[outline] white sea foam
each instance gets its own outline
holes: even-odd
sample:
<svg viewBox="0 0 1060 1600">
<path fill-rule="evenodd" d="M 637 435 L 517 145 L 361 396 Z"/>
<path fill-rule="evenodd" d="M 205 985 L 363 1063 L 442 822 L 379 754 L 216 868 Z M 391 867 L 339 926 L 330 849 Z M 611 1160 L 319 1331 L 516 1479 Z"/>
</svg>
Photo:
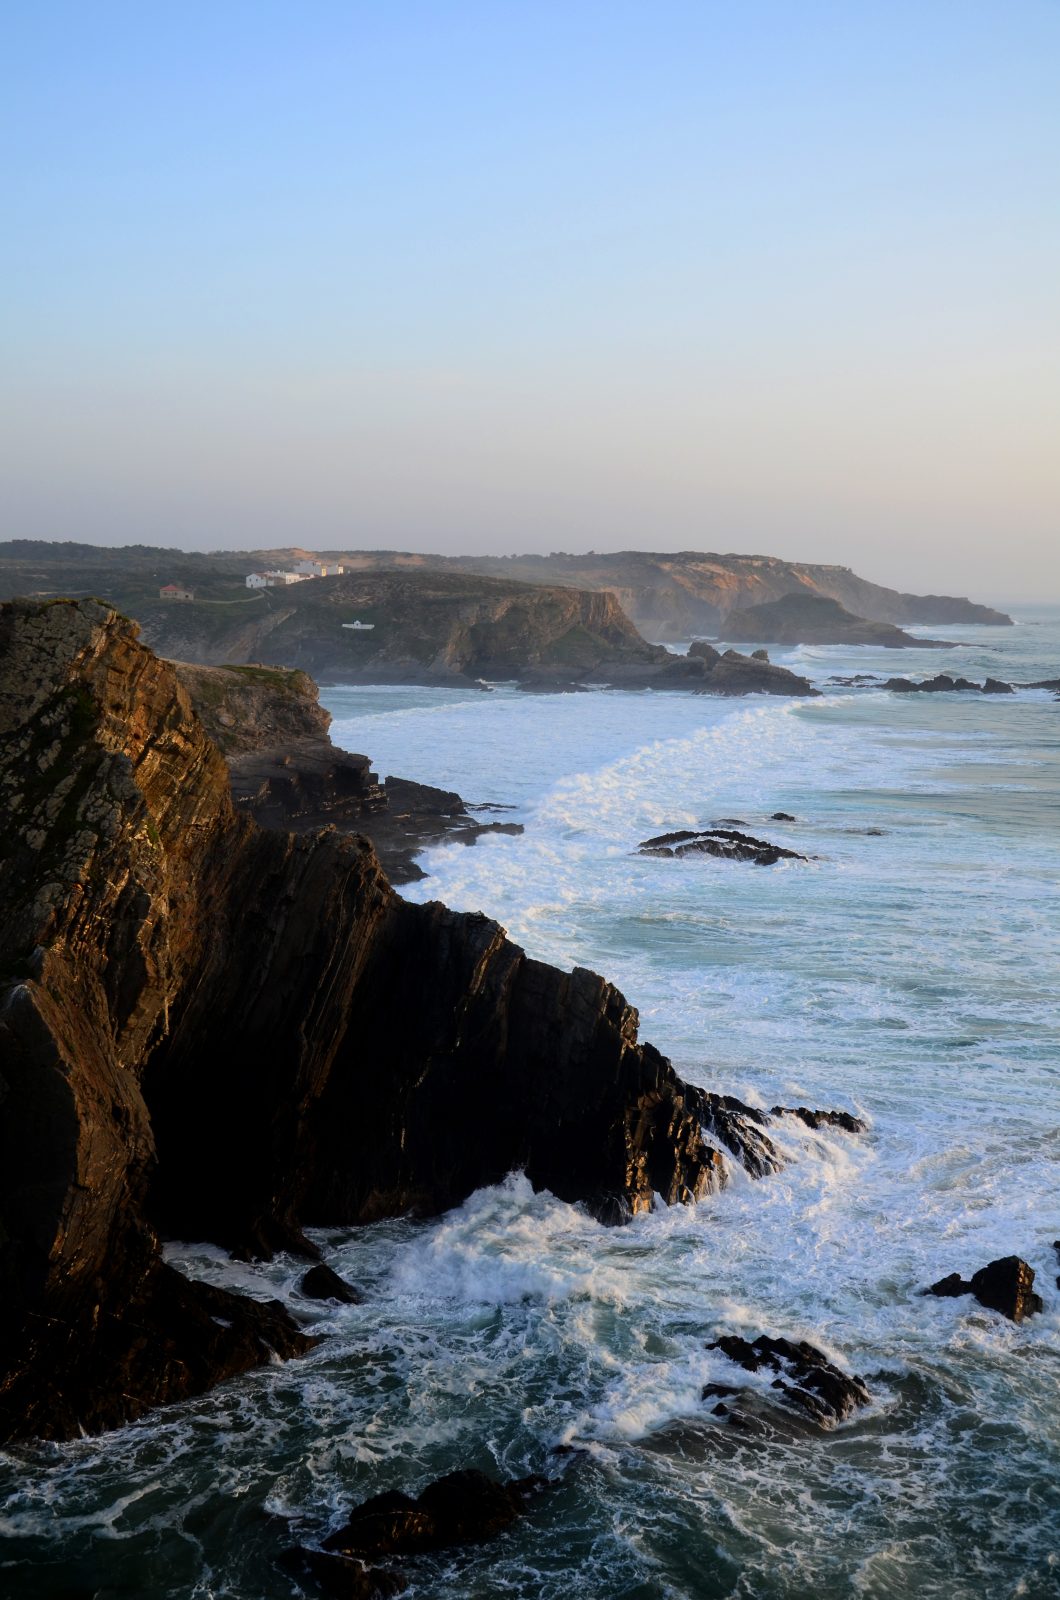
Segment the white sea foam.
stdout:
<svg viewBox="0 0 1060 1600">
<path fill-rule="evenodd" d="M 336 1525 L 352 1502 L 387 1487 L 415 1488 L 460 1464 L 507 1474 L 558 1470 L 557 1443 L 586 1449 L 526 1522 L 491 1549 L 429 1560 L 412 1572 L 411 1600 L 565 1600 L 573 1588 L 595 1600 L 829 1600 L 1051 1593 L 1060 1538 L 1060 1293 L 1054 1288 L 1060 1139 L 1056 806 L 1059 789 L 1053 703 L 1027 693 L 1011 700 L 830 692 L 817 702 L 722 702 L 676 694 L 548 696 L 403 689 L 328 692 L 338 739 L 391 770 L 516 807 L 526 833 L 429 853 L 430 878 L 404 892 L 495 914 L 533 954 L 605 971 L 640 1009 L 643 1029 L 691 1079 L 762 1105 L 844 1106 L 869 1122 L 859 1137 L 786 1119 L 771 1129 L 787 1163 L 778 1176 L 754 1183 L 741 1172 L 699 1208 L 663 1209 L 613 1230 L 514 1176 L 431 1223 L 406 1219 L 314 1235 L 328 1260 L 365 1294 L 359 1306 L 315 1306 L 297 1293 L 303 1261 L 243 1265 L 199 1244 L 169 1247 L 178 1267 L 259 1296 L 279 1295 L 325 1339 L 304 1361 L 253 1372 L 218 1392 L 111 1436 L 10 1458 L 2 1531 L 27 1567 L 12 1600 L 79 1583 L 183 1600 L 190 1594 L 276 1600 L 290 1592 L 270 1562 L 276 1547 Z M 805 1337 L 870 1382 L 874 1407 L 822 1439 L 780 1434 L 767 1449 L 726 1429 L 700 1400 L 703 1383 L 746 1378 L 708 1344 L 725 1331 Z M 779 868 L 636 857 L 636 844 L 651 833 L 726 817 L 816 858 Z M 1017 1327 L 969 1300 L 922 1298 L 926 1283 L 1017 1251 L 1035 1266 L 1046 1312 Z M 1060 672 L 1060 632 L 990 629 L 942 670 L 1027 678 Z M 798 657 L 818 677 L 878 667 L 872 654 L 819 649 Z M 939 671 L 935 654 L 879 654 L 879 671 Z M 259 1517 L 262 1508 L 294 1521 L 286 1541 Z"/>
</svg>

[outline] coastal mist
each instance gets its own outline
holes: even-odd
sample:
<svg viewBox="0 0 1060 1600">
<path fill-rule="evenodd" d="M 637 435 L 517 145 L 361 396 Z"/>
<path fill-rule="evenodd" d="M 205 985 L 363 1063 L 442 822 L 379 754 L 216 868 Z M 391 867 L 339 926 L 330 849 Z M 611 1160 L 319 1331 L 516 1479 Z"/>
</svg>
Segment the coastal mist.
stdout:
<svg viewBox="0 0 1060 1600">
<path fill-rule="evenodd" d="M 458 791 L 525 829 L 431 849 L 404 897 L 495 917 L 533 958 L 603 972 L 639 1010 L 641 1032 L 686 1080 L 760 1107 L 835 1108 L 864 1122 L 864 1132 L 782 1116 L 768 1130 L 783 1166 L 755 1181 L 732 1159 L 726 1185 L 693 1206 L 662 1207 L 613 1228 L 514 1174 L 432 1221 L 400 1218 L 310 1236 L 362 1299 L 342 1307 L 302 1298 L 303 1259 L 240 1264 L 216 1247 L 170 1244 L 168 1260 L 195 1278 L 289 1304 L 322 1341 L 304 1358 L 263 1368 L 99 1438 L 8 1446 L 0 1464 L 5 1598 L 283 1600 L 303 1591 L 274 1564 L 278 1550 L 339 1523 L 352 1505 L 385 1489 L 417 1490 L 456 1467 L 557 1480 L 530 1512 L 489 1544 L 419 1557 L 404 1568 L 411 1600 L 822 1600 L 1046 1596 L 1060 1592 L 1060 1048 L 1060 706 L 1055 691 L 896 693 L 880 687 L 886 675 L 937 673 L 936 653 L 827 646 L 771 649 L 772 660 L 810 678 L 820 698 L 783 700 L 656 692 L 335 686 L 322 691 L 337 745 L 370 755 L 374 768 Z M 773 1408 L 762 1428 L 734 1428 L 703 1388 L 746 1383 L 768 1401 L 771 1373 L 743 1374 L 714 1341 L 765 1334 L 809 1342 L 868 1386 L 870 1404 L 825 1430 Z M 1060 609 L 1022 608 L 1013 628 L 942 626 L 947 672 L 1019 683 L 1060 677 Z M 1019 1324 L 964 1298 L 923 1297 L 928 1284 L 1014 1254 L 1031 1264 L 1045 1309 Z M 637 854 L 646 838 L 718 826 L 738 829 L 797 853 L 774 864 Z"/>
</svg>

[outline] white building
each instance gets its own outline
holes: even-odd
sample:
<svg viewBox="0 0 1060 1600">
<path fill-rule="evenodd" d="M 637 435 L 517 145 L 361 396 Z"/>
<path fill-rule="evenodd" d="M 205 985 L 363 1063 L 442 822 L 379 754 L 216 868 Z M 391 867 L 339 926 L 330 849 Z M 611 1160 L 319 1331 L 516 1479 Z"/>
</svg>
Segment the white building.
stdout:
<svg viewBox="0 0 1060 1600">
<path fill-rule="evenodd" d="M 314 558 L 301 561 L 295 564 L 294 571 L 303 577 L 323 577 L 337 575 L 341 575 L 345 569 L 341 564 L 326 562 Z"/>
<path fill-rule="evenodd" d="M 278 570 L 252 573 L 245 577 L 245 586 L 250 589 L 278 586 L 284 586 L 303 581 L 306 575 L 295 571 Z"/>
</svg>

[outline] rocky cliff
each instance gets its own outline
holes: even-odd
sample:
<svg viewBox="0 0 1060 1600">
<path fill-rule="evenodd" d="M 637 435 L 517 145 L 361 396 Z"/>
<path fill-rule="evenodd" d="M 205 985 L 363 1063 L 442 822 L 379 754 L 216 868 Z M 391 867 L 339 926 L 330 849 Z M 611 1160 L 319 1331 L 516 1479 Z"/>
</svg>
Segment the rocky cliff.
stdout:
<svg viewBox="0 0 1060 1600">
<path fill-rule="evenodd" d="M 642 632 L 652 639 L 682 639 L 713 630 L 734 609 L 781 599 L 792 592 L 802 591 L 835 599 L 860 618 L 897 624 L 1012 623 L 1006 614 L 960 597 L 906 594 L 862 579 L 846 567 L 790 562 L 771 557 L 686 551 L 669 554 L 627 551 L 607 554 L 453 558 L 453 564 L 465 571 L 520 579 L 527 582 L 572 585 L 611 592 Z M 445 558 L 384 553 L 352 554 L 342 559 L 440 565 Z"/>
<path fill-rule="evenodd" d="M 319 687 L 309 674 L 298 670 L 264 666 L 259 663 L 208 667 L 174 660 L 173 667 L 209 737 L 230 760 L 252 751 L 328 739 L 332 715 L 319 704 Z"/>
<path fill-rule="evenodd" d="M 162 654 L 207 664 L 255 661 L 303 669 L 319 679 L 347 682 L 438 682 L 517 678 L 529 671 L 558 668 L 575 674 L 613 663 L 646 665 L 661 658 L 658 649 L 641 638 L 612 595 L 563 587 L 542 587 L 466 573 L 425 571 L 406 573 L 378 571 L 311 580 L 281 589 L 266 589 L 246 603 L 197 602 L 186 604 L 144 601 L 135 608 L 146 640 Z"/>
<path fill-rule="evenodd" d="M 686 1089 L 657 1050 L 637 1041 L 637 1015 L 605 980 L 583 969 L 567 975 L 529 959 L 487 918 L 405 903 L 392 892 L 367 841 L 331 831 L 307 836 L 261 830 L 233 808 L 223 759 L 194 713 L 177 673 L 137 640 L 137 627 L 98 602 L 13 603 L 0 607 L 0 790 L 5 818 L 0 878 L 0 1436 L 68 1436 L 113 1425 L 306 1342 L 283 1309 L 189 1283 L 161 1263 L 158 1229 L 252 1253 L 305 1246 L 303 1226 L 354 1223 L 406 1211 L 436 1212 L 517 1167 L 560 1196 L 612 1217 L 705 1194 L 723 1167 L 704 1135 L 709 1100 Z"/>
<path fill-rule="evenodd" d="M 206 731 L 225 756 L 236 809 L 264 827 L 305 834 L 329 825 L 368 836 L 391 883 L 399 884 L 426 876 L 415 860 L 421 850 L 450 838 L 467 845 L 488 832 L 523 832 L 521 824 L 484 817 L 467 808 L 460 795 L 390 774 L 381 784 L 368 756 L 339 749 L 330 740 L 331 715 L 319 702 L 319 687 L 305 672 L 254 665 L 209 667 L 176 662 L 172 665 Z"/>
<path fill-rule="evenodd" d="M 718 626 L 718 637 L 736 642 L 750 643 L 871 645 L 886 648 L 953 649 L 951 642 L 913 636 L 891 623 L 871 620 L 856 616 L 834 599 L 803 590 L 786 596 L 779 600 L 741 608 L 729 613 Z"/>
</svg>

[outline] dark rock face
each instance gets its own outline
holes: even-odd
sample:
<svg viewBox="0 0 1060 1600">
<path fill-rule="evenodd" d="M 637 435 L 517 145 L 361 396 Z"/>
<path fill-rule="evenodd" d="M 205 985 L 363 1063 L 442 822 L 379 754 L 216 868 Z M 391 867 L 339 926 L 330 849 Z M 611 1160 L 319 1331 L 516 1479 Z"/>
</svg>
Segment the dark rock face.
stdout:
<svg viewBox="0 0 1060 1600">
<path fill-rule="evenodd" d="M 367 756 L 343 751 L 329 741 L 330 714 L 318 704 L 318 686 L 303 672 L 261 667 L 211 667 L 174 663 L 175 669 L 208 733 L 227 757 L 232 795 L 238 809 L 263 827 L 304 834 L 329 825 L 369 836 L 392 883 L 402 883 L 426 876 L 414 861 L 421 849 L 449 838 L 468 845 L 489 832 L 522 833 L 522 824 L 477 820 L 458 794 L 393 776 L 381 784 Z"/>
<path fill-rule="evenodd" d="M 1003 694 L 1015 692 L 1013 686 L 989 677 L 982 685 L 962 677 L 954 678 L 945 674 L 940 674 L 930 679 L 919 682 L 903 678 L 889 678 L 881 686 L 893 692 L 903 693 L 924 692 L 976 692 L 990 694 Z"/>
<path fill-rule="evenodd" d="M 777 1374 L 772 1386 L 780 1403 L 803 1414 L 822 1427 L 829 1428 L 843 1421 L 872 1399 L 862 1378 L 844 1373 L 809 1343 L 762 1335 L 751 1341 L 739 1336 L 725 1336 L 707 1347 L 719 1350 L 747 1372 L 772 1371 Z M 731 1385 L 707 1384 L 703 1391 L 703 1399 L 721 1396 L 730 1397 L 743 1392 Z"/>
<path fill-rule="evenodd" d="M 716 665 L 722 658 L 722 653 L 707 641 L 701 640 L 694 640 L 689 647 L 688 654 L 689 658 L 699 658 L 711 665 Z"/>
<path fill-rule="evenodd" d="M 546 1487 L 545 1480 L 533 1477 L 501 1484 L 475 1469 L 454 1472 L 429 1485 L 417 1499 L 397 1490 L 373 1497 L 356 1509 L 347 1524 L 324 1541 L 324 1550 L 371 1559 L 397 1555 L 413 1555 L 463 1544 L 482 1542 L 498 1534 L 524 1513 L 529 1499 Z"/>
<path fill-rule="evenodd" d="M 326 1301 L 336 1301 L 342 1304 L 358 1304 L 362 1297 L 339 1274 L 323 1263 L 319 1263 L 304 1274 L 299 1284 L 299 1293 L 308 1298 Z"/>
<path fill-rule="evenodd" d="M 734 1156 L 752 1177 L 759 1178 L 780 1170 L 783 1162 L 775 1146 L 764 1131 L 768 1119 L 763 1113 L 731 1096 L 718 1094 L 686 1086 L 686 1099 L 697 1115 L 704 1130 Z"/>
<path fill-rule="evenodd" d="M 580 688 L 589 684 L 624 689 L 689 690 L 693 692 L 733 696 L 759 692 L 785 696 L 815 696 L 819 693 L 808 680 L 780 666 L 730 650 L 723 655 L 702 641 L 695 641 L 685 656 L 675 656 L 665 652 L 649 664 L 621 661 L 601 665 L 574 675 L 560 668 L 523 674 L 519 686 L 523 690 L 538 692 Z"/>
<path fill-rule="evenodd" d="M 1016 1322 L 1022 1322 L 1027 1316 L 1043 1311 L 1043 1300 L 1034 1290 L 1035 1273 L 1027 1263 L 1016 1255 L 993 1261 L 973 1274 L 971 1280 L 963 1280 L 958 1273 L 952 1273 L 929 1287 L 924 1293 L 942 1297 L 957 1297 L 970 1293 L 985 1307 L 996 1311 Z"/>
<path fill-rule="evenodd" d="M 186 1280 L 162 1266 L 156 1227 L 251 1254 L 306 1247 L 302 1226 L 353 1223 L 409 1211 L 436 1213 L 519 1168 L 536 1184 L 613 1218 L 703 1196 L 720 1180 L 720 1161 L 669 1062 L 637 1037 L 637 1014 L 604 979 L 583 969 L 567 974 L 530 960 L 487 918 L 404 902 L 392 892 L 367 841 L 352 835 L 264 832 L 233 808 L 224 760 L 204 732 L 174 671 L 137 641 L 135 626 L 95 602 L 0 606 L 0 800 L 7 822 L 0 857 L 0 1093 L 0 1436 L 65 1435 L 113 1426 L 269 1358 L 307 1348 L 287 1314 Z"/>
<path fill-rule="evenodd" d="M 810 684 L 809 680 L 778 665 L 742 654 L 730 648 L 713 661 L 707 661 L 703 687 L 706 692 L 725 695 L 761 692 L 770 694 L 816 696 L 821 693 Z"/>
<path fill-rule="evenodd" d="M 151 645 L 161 653 L 195 663 L 262 663 L 300 669 L 323 681 L 350 683 L 418 682 L 467 684 L 480 679 L 513 679 L 532 672 L 566 672 L 575 678 L 594 668 L 615 665 L 649 665 L 662 660 L 666 652 L 641 637 L 612 594 L 569 587 L 534 585 L 438 568 L 365 570 L 361 569 L 264 592 L 227 608 L 221 623 L 216 605 L 194 603 L 176 606 L 145 597 L 130 607 Z"/>
<path fill-rule="evenodd" d="M 781 811 L 777 811 L 771 815 L 770 820 L 788 822 L 795 822 L 796 818 L 791 814 Z"/>
<path fill-rule="evenodd" d="M 738 642 L 764 641 L 783 644 L 834 644 L 867 645 L 889 648 L 953 648 L 952 642 L 914 637 L 890 622 L 868 620 L 849 611 L 834 598 L 801 589 L 779 599 L 730 611 L 720 628 L 721 637 Z"/>
<path fill-rule="evenodd" d="M 705 830 L 678 830 L 650 838 L 639 845 L 638 854 L 680 858 L 693 855 L 707 855 L 726 860 L 747 861 L 760 866 L 773 865 L 783 859 L 805 861 L 809 858 L 796 852 L 732 829 L 714 828 Z"/>
<path fill-rule="evenodd" d="M 804 1107 L 785 1107 L 773 1106 L 771 1114 L 775 1116 L 794 1116 L 814 1130 L 827 1126 L 832 1126 L 853 1134 L 865 1132 L 866 1124 L 860 1119 L 847 1112 L 831 1110 L 817 1110 Z"/>
</svg>

